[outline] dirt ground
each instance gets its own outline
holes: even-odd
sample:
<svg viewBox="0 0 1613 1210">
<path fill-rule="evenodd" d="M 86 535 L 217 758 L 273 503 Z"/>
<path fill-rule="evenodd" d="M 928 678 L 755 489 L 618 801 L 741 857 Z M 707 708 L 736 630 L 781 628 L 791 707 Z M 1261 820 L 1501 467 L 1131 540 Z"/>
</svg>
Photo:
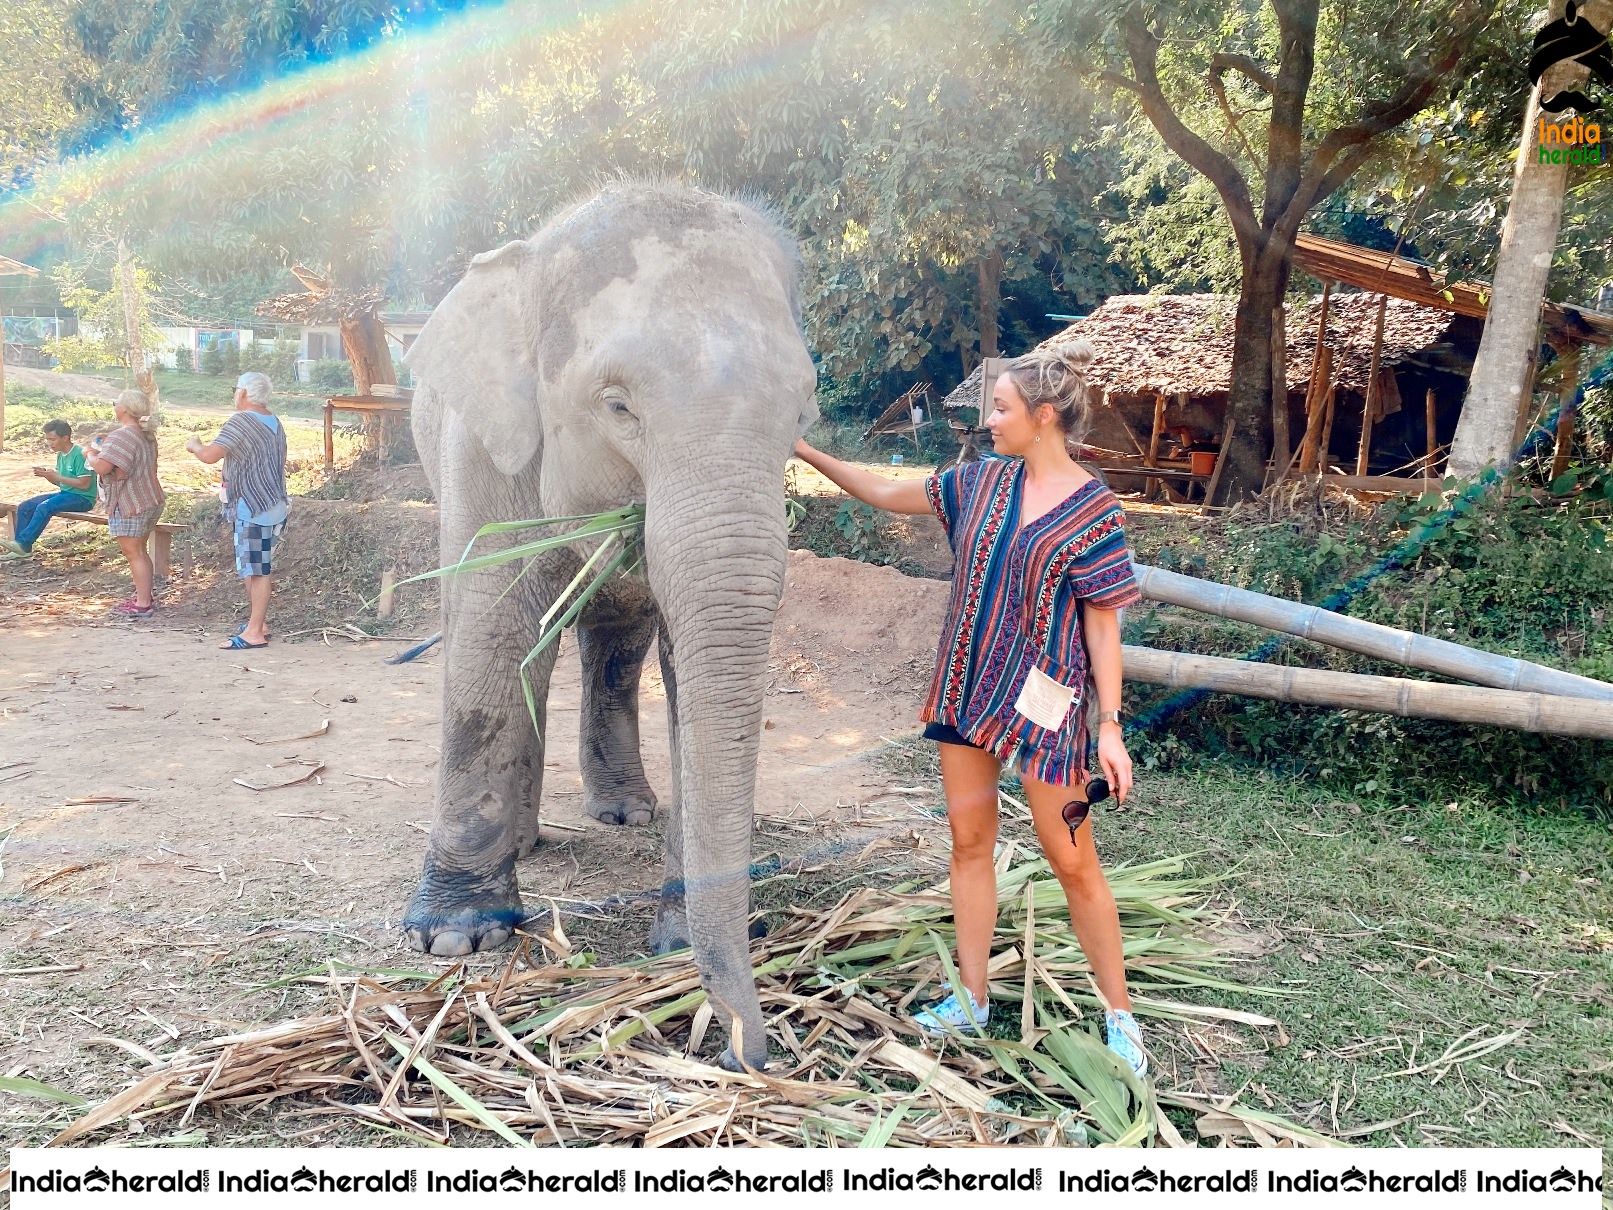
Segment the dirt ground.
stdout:
<svg viewBox="0 0 1613 1210">
<path fill-rule="evenodd" d="M 401 644 L 315 635 L 249 652 L 218 651 L 219 626 L 182 607 L 141 623 L 111 621 L 91 608 L 65 613 L 0 587 L 0 1074 L 57 1081 L 84 1094 L 108 1090 L 129 1074 L 94 1062 L 129 1059 L 104 1037 L 139 1039 L 150 1049 L 206 1033 L 204 1018 L 234 1019 L 227 997 L 277 974 L 262 965 L 288 939 L 324 938 L 341 961 L 421 968 L 428 960 L 402 949 L 397 924 L 420 869 L 438 751 L 440 648 L 408 666 L 382 663 Z M 771 656 L 753 852 L 758 861 L 935 821 L 917 808 L 937 800 L 933 787 L 895 786 L 875 758 L 890 737 L 914 733 L 947 586 L 859 563 L 793 552 Z M 576 754 L 579 667 L 568 640 L 552 686 L 544 845 L 519 868 L 530 906 L 555 896 L 564 910 L 658 886 L 660 830 L 601 826 L 584 814 Z M 664 696 L 653 666 L 643 677 L 644 752 L 652 783 L 664 800 L 668 792 Z M 635 909 L 639 928 L 649 919 L 647 902 Z"/>
</svg>

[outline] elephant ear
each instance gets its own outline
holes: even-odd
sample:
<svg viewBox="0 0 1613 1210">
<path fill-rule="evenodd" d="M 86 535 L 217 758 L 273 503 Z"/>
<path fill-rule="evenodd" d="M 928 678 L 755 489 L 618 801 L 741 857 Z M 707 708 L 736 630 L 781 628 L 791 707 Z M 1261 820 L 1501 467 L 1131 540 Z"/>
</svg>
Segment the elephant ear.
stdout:
<svg viewBox="0 0 1613 1210">
<path fill-rule="evenodd" d="M 499 471 L 512 476 L 528 464 L 540 448 L 542 436 L 539 402 L 539 381 L 526 334 L 527 291 L 524 287 L 532 250 L 525 241 L 516 241 L 474 257 L 466 274 L 435 309 L 404 359 L 416 378 L 460 417 L 485 448 Z"/>
</svg>

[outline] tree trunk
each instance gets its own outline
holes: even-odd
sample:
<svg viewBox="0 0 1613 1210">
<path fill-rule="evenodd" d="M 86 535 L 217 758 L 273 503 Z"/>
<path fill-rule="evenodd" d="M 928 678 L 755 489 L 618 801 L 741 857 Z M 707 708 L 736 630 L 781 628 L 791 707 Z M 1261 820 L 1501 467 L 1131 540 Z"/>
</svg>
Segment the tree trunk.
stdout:
<svg viewBox="0 0 1613 1210">
<path fill-rule="evenodd" d="M 384 330 L 377 313 L 372 311 L 361 315 L 343 318 L 338 322 L 344 351 L 352 368 L 355 384 L 355 395 L 369 395 L 374 384 L 396 384 L 396 377 Z"/>
<path fill-rule="evenodd" d="M 979 333 L 980 360 L 998 357 L 1000 336 L 999 321 L 1003 260 L 999 252 L 993 251 L 977 262 L 977 292 L 976 301 Z"/>
<path fill-rule="evenodd" d="M 1503 226 L 1487 318 L 1448 461 L 1448 473 L 1470 479 L 1492 466 L 1505 471 L 1515 456 L 1510 442 L 1521 414 L 1529 407 L 1528 390 L 1540 312 L 1560 225 L 1569 164 L 1539 163 L 1542 123 L 1541 96 L 1583 84 L 1588 71 L 1572 60 L 1548 69 L 1527 103 L 1509 210 Z M 1613 0 L 1587 0 L 1577 18 L 1605 31 L 1613 17 Z M 1565 14 L 1565 0 L 1551 0 L 1547 20 L 1557 20 Z"/>
<path fill-rule="evenodd" d="M 1227 418 L 1233 439 L 1222 443 L 1219 469 L 1208 504 L 1225 506 L 1251 497 L 1262 489 L 1273 437 L 1271 399 L 1272 375 L 1272 314 L 1282 299 L 1286 273 L 1286 259 L 1264 255 L 1245 268 L 1236 314 Z"/>
<path fill-rule="evenodd" d="M 138 388 L 154 406 L 157 401 L 157 389 L 153 373 L 147 363 L 141 330 L 142 320 L 135 266 L 123 240 L 118 243 L 117 275 L 125 325 L 129 366 Z"/>
</svg>

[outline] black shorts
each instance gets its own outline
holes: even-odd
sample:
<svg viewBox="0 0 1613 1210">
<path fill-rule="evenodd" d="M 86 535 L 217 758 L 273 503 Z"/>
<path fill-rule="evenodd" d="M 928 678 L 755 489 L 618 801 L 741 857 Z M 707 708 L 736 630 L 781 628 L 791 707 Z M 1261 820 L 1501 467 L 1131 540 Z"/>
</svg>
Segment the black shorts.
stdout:
<svg viewBox="0 0 1613 1210">
<path fill-rule="evenodd" d="M 980 745 L 972 743 L 955 728 L 948 724 L 936 722 L 928 723 L 923 733 L 923 738 L 935 741 L 939 743 L 971 747 L 984 751 Z"/>
</svg>

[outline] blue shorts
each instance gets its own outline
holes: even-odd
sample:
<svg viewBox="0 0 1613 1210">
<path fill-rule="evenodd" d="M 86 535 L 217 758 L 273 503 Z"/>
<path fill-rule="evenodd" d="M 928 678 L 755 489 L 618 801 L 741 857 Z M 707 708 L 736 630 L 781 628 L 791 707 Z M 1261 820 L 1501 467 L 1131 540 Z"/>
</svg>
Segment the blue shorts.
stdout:
<svg viewBox="0 0 1613 1210">
<path fill-rule="evenodd" d="M 282 521 L 272 525 L 259 525 L 237 518 L 235 522 L 234 541 L 236 568 L 240 578 L 272 575 L 272 553 L 284 532 L 286 523 Z"/>
</svg>

